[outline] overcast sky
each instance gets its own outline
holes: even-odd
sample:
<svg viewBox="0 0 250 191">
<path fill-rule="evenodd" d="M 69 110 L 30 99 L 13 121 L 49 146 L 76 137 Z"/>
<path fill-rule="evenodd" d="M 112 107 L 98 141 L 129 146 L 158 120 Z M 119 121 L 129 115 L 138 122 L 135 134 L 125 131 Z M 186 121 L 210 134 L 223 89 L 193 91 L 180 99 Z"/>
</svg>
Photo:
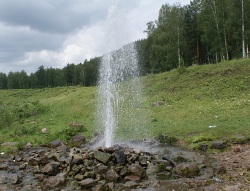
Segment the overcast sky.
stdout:
<svg viewBox="0 0 250 191">
<path fill-rule="evenodd" d="M 105 47 L 107 42 L 105 34 L 107 33 L 106 20 L 110 6 L 110 2 L 119 0 L 36 0 L 0 0 L 0 71 L 7 74 L 11 71 L 18 71 L 25 70 L 28 74 L 37 70 L 39 66 L 43 65 L 47 67 L 61 68 L 67 65 L 67 63 L 73 63 L 78 64 L 84 60 L 105 54 Z M 126 21 L 126 26 L 127 34 L 126 43 L 132 42 L 136 40 L 145 38 L 146 34 L 142 32 L 146 29 L 146 23 L 157 19 L 159 10 L 162 5 L 167 3 L 172 4 L 179 2 L 183 5 L 189 4 L 190 0 L 122 0 L 123 10 L 126 13 L 124 18 Z M 112 30 L 116 30 L 115 26 Z"/>
</svg>

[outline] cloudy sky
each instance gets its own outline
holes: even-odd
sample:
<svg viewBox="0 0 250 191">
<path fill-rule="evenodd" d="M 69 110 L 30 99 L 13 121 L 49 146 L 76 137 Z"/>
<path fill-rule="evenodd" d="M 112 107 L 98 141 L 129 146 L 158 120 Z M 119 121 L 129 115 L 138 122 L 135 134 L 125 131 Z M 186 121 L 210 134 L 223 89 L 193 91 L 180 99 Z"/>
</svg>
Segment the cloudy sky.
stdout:
<svg viewBox="0 0 250 191">
<path fill-rule="evenodd" d="M 11 71 L 18 71 L 25 70 L 28 74 L 37 70 L 39 66 L 43 65 L 46 67 L 63 68 L 68 63 L 73 63 L 77 64 L 91 58 L 102 55 L 106 52 L 107 37 L 107 17 L 110 10 L 110 3 L 115 2 L 120 0 L 37 0 L 0 0 L 0 71 L 7 74 Z M 157 19 L 159 10 L 162 4 L 172 4 L 179 2 L 183 5 L 188 4 L 191 0 L 121 0 L 122 4 L 123 16 L 122 23 L 126 23 L 127 36 L 125 44 L 140 39 L 145 38 L 146 34 L 142 32 L 146 29 L 146 23 Z M 108 30 L 117 30 L 116 26 L 112 28 Z"/>
</svg>

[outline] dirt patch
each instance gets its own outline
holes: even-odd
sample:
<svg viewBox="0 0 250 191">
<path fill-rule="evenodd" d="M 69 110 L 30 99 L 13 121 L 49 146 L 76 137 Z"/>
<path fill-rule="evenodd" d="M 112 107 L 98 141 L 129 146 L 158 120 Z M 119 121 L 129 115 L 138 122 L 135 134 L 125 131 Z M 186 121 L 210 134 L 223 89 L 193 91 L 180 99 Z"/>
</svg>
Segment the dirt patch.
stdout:
<svg viewBox="0 0 250 191">
<path fill-rule="evenodd" d="M 247 144 L 239 145 L 233 145 L 229 150 L 219 153 L 215 153 L 210 156 L 214 158 L 217 160 L 217 161 L 225 166 L 227 171 L 225 174 L 216 176 L 215 183 L 211 183 L 210 187 L 216 189 L 214 190 L 236 191 L 249 191 L 250 189 L 250 145 L 248 142 Z"/>
</svg>

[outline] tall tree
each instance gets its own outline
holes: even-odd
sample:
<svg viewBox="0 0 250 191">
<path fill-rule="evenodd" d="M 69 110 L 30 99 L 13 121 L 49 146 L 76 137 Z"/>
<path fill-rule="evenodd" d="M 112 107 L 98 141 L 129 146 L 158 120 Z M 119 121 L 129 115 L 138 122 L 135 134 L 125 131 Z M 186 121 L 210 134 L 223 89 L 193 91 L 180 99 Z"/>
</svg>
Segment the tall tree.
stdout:
<svg viewBox="0 0 250 191">
<path fill-rule="evenodd" d="M 0 89 L 7 89 L 7 75 L 4 73 L 0 73 Z"/>
</svg>

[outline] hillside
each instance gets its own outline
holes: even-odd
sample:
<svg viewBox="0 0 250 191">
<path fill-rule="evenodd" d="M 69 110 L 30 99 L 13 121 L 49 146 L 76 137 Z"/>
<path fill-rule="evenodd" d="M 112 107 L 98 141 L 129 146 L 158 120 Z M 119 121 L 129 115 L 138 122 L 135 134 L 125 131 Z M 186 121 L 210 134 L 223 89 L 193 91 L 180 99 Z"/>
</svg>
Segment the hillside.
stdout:
<svg viewBox="0 0 250 191">
<path fill-rule="evenodd" d="M 202 142 L 209 144 L 213 140 L 223 139 L 231 142 L 237 139 L 244 140 L 250 139 L 250 59 L 244 60 L 235 60 L 214 65 L 210 65 L 192 66 L 182 70 L 180 69 L 164 73 L 142 77 L 145 105 L 142 109 L 147 111 L 147 121 L 143 131 L 141 138 L 147 137 L 152 138 L 157 136 L 164 135 L 177 138 L 182 143 L 190 146 L 195 147 Z M 39 145 L 57 139 L 69 140 L 71 135 L 80 132 L 74 132 L 69 124 L 73 122 L 79 124 L 83 124 L 84 128 L 81 129 L 89 140 L 95 132 L 95 119 L 96 87 L 83 87 L 78 86 L 74 87 L 49 88 L 33 90 L 0 90 L 0 144 L 4 142 L 18 142 L 17 148 L 29 142 L 35 145 Z M 43 128 L 47 128 L 48 132 L 47 134 L 40 133 Z"/>
</svg>

